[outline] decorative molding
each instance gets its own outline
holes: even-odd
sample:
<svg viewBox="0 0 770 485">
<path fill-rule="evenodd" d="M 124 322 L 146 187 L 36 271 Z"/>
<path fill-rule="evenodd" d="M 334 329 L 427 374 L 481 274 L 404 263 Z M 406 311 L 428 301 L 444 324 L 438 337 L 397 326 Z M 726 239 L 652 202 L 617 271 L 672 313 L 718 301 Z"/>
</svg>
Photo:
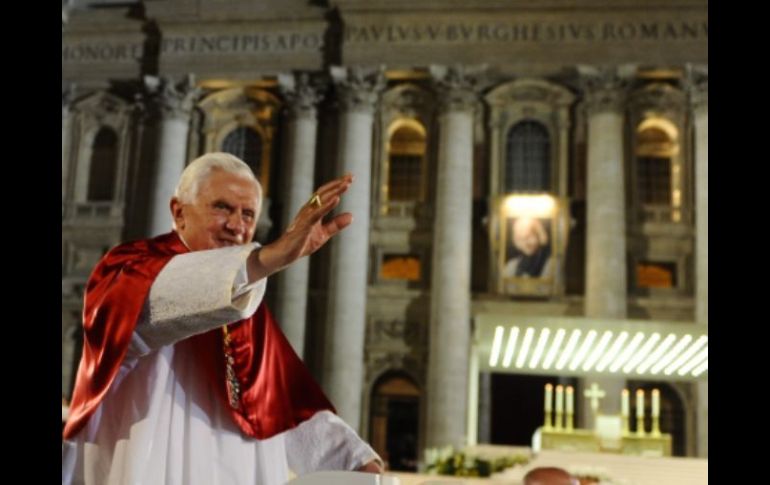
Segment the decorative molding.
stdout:
<svg viewBox="0 0 770 485">
<path fill-rule="evenodd" d="M 380 92 L 385 88 L 386 80 L 384 73 L 384 67 L 373 68 L 363 67 L 355 67 L 347 68 L 335 66 L 330 68 L 330 73 L 337 90 L 337 101 L 345 112 L 359 112 L 373 114 L 378 103 Z"/>
<path fill-rule="evenodd" d="M 684 92 L 668 84 L 662 83 L 651 83 L 631 93 L 628 100 L 629 107 L 636 112 L 653 112 L 659 115 L 665 115 L 674 118 L 684 112 L 686 105 L 687 99 Z"/>
<path fill-rule="evenodd" d="M 432 93 L 412 84 L 406 83 L 397 86 L 383 93 L 381 103 L 381 111 L 388 114 L 388 117 L 392 119 L 399 118 L 408 118 L 429 119 L 435 106 L 435 98 Z"/>
<path fill-rule="evenodd" d="M 272 141 L 277 128 L 278 118 L 282 103 L 275 95 L 263 89 L 255 89 L 238 87 L 215 92 L 207 96 L 197 104 L 202 114 L 202 119 L 199 124 L 201 134 L 205 140 L 204 146 L 206 151 L 218 149 L 225 137 L 233 130 L 239 127 L 246 126 L 255 130 L 262 136 L 264 141 Z M 266 151 L 263 156 L 271 156 Z"/>
<path fill-rule="evenodd" d="M 365 378 L 366 384 L 366 388 L 371 389 L 373 384 L 381 377 L 385 374 L 391 371 L 402 371 L 406 373 L 414 379 L 419 388 L 425 389 L 425 375 L 426 369 L 424 361 L 420 355 L 409 354 L 391 351 L 392 352 L 369 352 L 366 364 Z"/>
<path fill-rule="evenodd" d="M 401 319 L 375 319 L 370 322 L 370 330 L 367 334 L 368 346 L 387 346 L 387 343 L 392 341 L 415 344 L 419 344 L 423 342 L 422 328 L 418 323 L 406 321 Z"/>
<path fill-rule="evenodd" d="M 555 108 L 571 105 L 575 97 L 569 90 L 564 87 L 542 79 L 529 79 L 525 78 L 505 83 L 496 87 L 485 96 L 486 101 L 492 106 L 505 106 L 513 104 L 525 102 L 534 103 L 542 103 L 553 106 Z"/>
<path fill-rule="evenodd" d="M 128 119 L 130 112 L 134 109 L 133 105 L 114 95 L 103 91 L 98 91 L 78 101 L 71 106 L 79 113 L 83 130 L 88 131 L 103 126 L 109 126 L 115 130 L 119 134 Z"/>
</svg>

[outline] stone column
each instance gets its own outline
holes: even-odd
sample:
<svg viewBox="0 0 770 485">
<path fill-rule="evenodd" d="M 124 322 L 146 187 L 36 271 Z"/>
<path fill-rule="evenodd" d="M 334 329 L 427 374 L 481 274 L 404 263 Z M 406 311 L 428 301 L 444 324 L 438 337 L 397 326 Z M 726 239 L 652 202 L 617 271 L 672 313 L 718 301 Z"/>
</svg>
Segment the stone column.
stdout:
<svg viewBox="0 0 770 485">
<path fill-rule="evenodd" d="M 605 69 L 579 67 L 584 90 L 587 119 L 587 229 L 586 252 L 585 316 L 589 318 L 624 319 L 627 315 L 627 275 L 626 248 L 623 109 L 625 98 L 624 80 L 615 68 Z M 620 410 L 620 394 L 626 380 L 619 378 L 592 378 L 586 380 L 586 388 L 595 381 L 606 393 L 606 397 L 600 402 L 600 412 L 611 414 Z M 593 428 L 593 416 L 589 406 L 584 406 L 584 422 L 589 428 Z"/>
<path fill-rule="evenodd" d="M 480 443 L 491 443 L 491 420 L 492 398 L 492 381 L 491 372 L 482 372 L 479 377 L 478 418 L 478 430 L 477 441 Z"/>
<path fill-rule="evenodd" d="M 360 427 L 361 406 L 364 372 L 364 344 L 366 317 L 372 155 L 372 136 L 374 113 L 380 91 L 384 86 L 384 77 L 379 70 L 335 68 L 331 70 L 340 106 L 338 174 L 353 173 L 355 181 L 343 198 L 337 212 L 349 212 L 353 214 L 353 223 L 331 242 L 330 268 L 323 375 L 324 388 L 341 417 L 356 430 Z"/>
<path fill-rule="evenodd" d="M 449 68 L 434 66 L 431 70 L 440 95 L 438 175 L 436 180 L 435 221 L 433 239 L 429 348 L 429 358 L 427 376 L 427 447 L 451 445 L 459 447 L 466 443 L 467 394 L 461 391 L 467 386 L 470 345 L 470 281 L 473 160 L 473 126 L 476 95 L 473 89 L 474 79 L 459 68 Z"/>
<path fill-rule="evenodd" d="M 282 217 L 284 230 L 289 225 L 295 216 L 310 197 L 314 189 L 314 177 L 317 125 L 317 115 L 316 106 L 321 97 L 318 87 L 312 86 L 306 73 L 298 76 L 290 75 L 279 77 L 280 87 L 287 104 L 286 138 L 283 189 L 285 200 Z M 279 324 L 297 354 L 303 358 L 306 321 L 306 313 L 308 293 L 309 258 L 303 258 L 277 274 L 277 300 L 276 313 Z"/>
<path fill-rule="evenodd" d="M 76 87 L 74 83 L 63 83 L 62 90 L 62 164 L 61 168 L 62 172 L 62 203 L 64 203 L 67 190 L 68 170 L 70 161 L 70 157 L 72 116 L 70 106 L 74 100 Z"/>
<path fill-rule="evenodd" d="M 689 88 L 694 120 L 695 192 L 695 277 L 695 318 L 696 324 L 708 326 L 708 74 L 707 67 L 690 67 L 689 72 Z M 696 418 L 697 440 L 697 452 L 700 457 L 708 458 L 708 381 L 698 381 L 697 386 L 697 407 Z"/>
<path fill-rule="evenodd" d="M 192 76 L 188 76 L 177 85 L 167 78 L 162 79 L 146 77 L 145 82 L 149 91 L 155 95 L 160 111 L 160 123 L 158 129 L 158 142 L 152 179 L 152 188 L 150 192 L 148 235 L 153 236 L 170 231 L 172 227 L 172 217 L 170 212 L 169 203 L 180 176 L 186 165 L 186 152 L 191 112 L 196 98 L 200 90 L 195 87 Z"/>
</svg>

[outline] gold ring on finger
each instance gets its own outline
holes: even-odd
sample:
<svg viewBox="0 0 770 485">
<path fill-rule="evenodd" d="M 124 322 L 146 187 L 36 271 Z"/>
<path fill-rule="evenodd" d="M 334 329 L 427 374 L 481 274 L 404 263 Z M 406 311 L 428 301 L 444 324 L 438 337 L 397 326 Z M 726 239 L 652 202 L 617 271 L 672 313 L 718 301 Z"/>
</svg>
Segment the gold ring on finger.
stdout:
<svg viewBox="0 0 770 485">
<path fill-rule="evenodd" d="M 322 201 L 319 195 L 317 194 L 313 194 L 313 195 L 307 204 L 311 206 L 317 207 L 321 207 L 322 205 Z"/>
</svg>

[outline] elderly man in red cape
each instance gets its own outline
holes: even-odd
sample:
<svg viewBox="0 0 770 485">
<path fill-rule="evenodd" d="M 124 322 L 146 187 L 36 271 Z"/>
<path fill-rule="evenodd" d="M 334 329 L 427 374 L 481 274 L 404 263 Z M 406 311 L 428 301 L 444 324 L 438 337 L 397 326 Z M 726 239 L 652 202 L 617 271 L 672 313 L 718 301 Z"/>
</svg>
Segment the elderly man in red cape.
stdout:
<svg viewBox="0 0 770 485">
<path fill-rule="evenodd" d="M 285 484 L 289 468 L 298 474 L 319 470 L 356 470 L 382 472 L 382 460 L 340 418 L 285 339 L 262 300 L 267 276 L 314 252 L 353 221 L 349 212 L 324 221 L 353 181 L 349 174 L 319 188 L 279 239 L 263 247 L 251 242 L 261 207 L 261 186 L 247 165 L 233 155 L 212 152 L 197 159 L 184 170 L 171 203 L 174 231 L 156 238 L 123 244 L 108 252 L 93 271 L 86 288 L 84 308 L 84 346 L 63 440 L 62 482 L 93 484 Z"/>
</svg>

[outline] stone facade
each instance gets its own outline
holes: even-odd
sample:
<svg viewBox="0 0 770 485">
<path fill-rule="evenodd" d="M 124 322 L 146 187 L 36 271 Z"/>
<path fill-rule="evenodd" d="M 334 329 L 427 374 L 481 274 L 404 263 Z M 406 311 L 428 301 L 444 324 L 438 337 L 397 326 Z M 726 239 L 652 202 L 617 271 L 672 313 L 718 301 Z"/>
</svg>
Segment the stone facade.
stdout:
<svg viewBox="0 0 770 485">
<path fill-rule="evenodd" d="M 315 373 L 345 419 L 368 438 L 373 397 L 382 376 L 400 372 L 420 388 L 419 446 L 464 443 L 469 353 L 473 317 L 483 312 L 669 320 L 707 324 L 708 46 L 707 2 L 699 0 L 667 2 L 549 0 L 532 7 L 528 2 L 435 0 L 428 2 L 333 0 L 328 2 L 280 1 L 159 0 L 88 8 L 75 1 L 63 10 L 62 76 L 62 394 L 68 397 L 80 348 L 78 322 L 84 284 L 92 266 L 109 247 L 127 239 L 157 234 L 171 228 L 166 206 L 176 178 L 186 164 L 204 152 L 222 149 L 237 129 L 259 141 L 258 149 L 243 148 L 258 166 L 267 197 L 257 236 L 263 242 L 275 237 L 317 184 L 349 170 L 358 178 L 342 209 L 354 212 L 356 223 L 329 247 L 271 283 L 268 294 L 293 345 Z M 549 143 L 549 193 L 564 203 L 563 240 L 553 291 L 532 300 L 505 296 L 497 285 L 496 243 L 490 229 L 496 197 L 506 195 L 503 182 L 512 128 L 524 120 L 544 127 Z M 707 385 L 677 384 L 686 411 L 687 453 L 707 455 Z M 644 168 L 656 158 L 638 147 L 656 133 L 669 133 L 671 202 L 661 203 L 639 186 L 661 174 Z M 646 284 L 647 267 L 661 262 L 671 278 L 665 285 Z M 107 196 L 93 198 L 95 173 L 112 182 Z M 489 427 L 489 395 L 482 395 L 479 420 Z M 412 162 L 410 174 L 400 187 L 403 166 Z M 491 393 L 489 381 L 482 381 L 482 393 Z"/>
</svg>

